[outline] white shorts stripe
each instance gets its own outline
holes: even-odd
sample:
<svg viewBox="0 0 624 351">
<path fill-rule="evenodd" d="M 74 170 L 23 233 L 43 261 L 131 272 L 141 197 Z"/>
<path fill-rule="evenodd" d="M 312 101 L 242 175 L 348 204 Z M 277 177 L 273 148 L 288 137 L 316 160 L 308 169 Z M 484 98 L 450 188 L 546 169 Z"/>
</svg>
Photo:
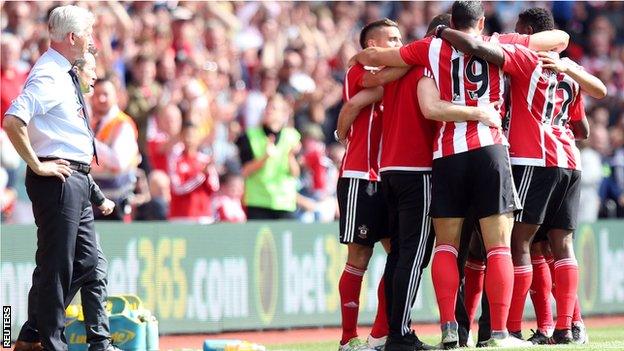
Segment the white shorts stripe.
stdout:
<svg viewBox="0 0 624 351">
<path fill-rule="evenodd" d="M 347 218 L 345 222 L 345 227 L 344 242 L 352 242 L 353 238 L 353 233 L 355 225 L 356 217 L 356 211 L 355 211 L 357 199 L 357 193 L 356 188 L 359 183 L 358 179 L 351 178 L 349 182 L 349 186 L 347 204 Z"/>
<path fill-rule="evenodd" d="M 518 191 L 520 198 L 520 204 L 524 209 L 526 198 L 531 181 L 534 167 L 532 166 L 526 166 L 523 172 L 523 175 Z M 521 221 L 524 212 L 523 208 L 515 217 L 515 221 Z"/>
<path fill-rule="evenodd" d="M 525 188 L 523 190 L 522 198 L 522 202 L 523 208 L 526 201 L 527 195 L 529 191 L 532 180 L 532 178 L 534 171 L 535 167 L 531 166 L 527 166 L 530 168 L 528 172 Z M 523 221 L 524 208 L 520 213 L 519 217 L 519 221 Z"/>
</svg>

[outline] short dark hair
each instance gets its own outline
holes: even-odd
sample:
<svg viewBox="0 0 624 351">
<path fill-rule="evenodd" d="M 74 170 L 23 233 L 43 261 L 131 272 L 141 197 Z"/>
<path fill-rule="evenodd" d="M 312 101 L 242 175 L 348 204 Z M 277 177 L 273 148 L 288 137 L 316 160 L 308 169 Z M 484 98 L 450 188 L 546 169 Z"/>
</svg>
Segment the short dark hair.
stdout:
<svg viewBox="0 0 624 351">
<path fill-rule="evenodd" d="M 394 27 L 398 28 L 398 24 L 395 22 L 385 17 L 384 19 L 372 22 L 366 25 L 361 31 L 359 41 L 360 45 L 364 50 L 366 47 L 366 42 L 369 38 L 369 35 L 374 29 L 382 27 Z"/>
<path fill-rule="evenodd" d="M 481 1 L 455 1 L 452 6 L 451 12 L 452 20 L 455 29 L 461 30 L 465 29 L 472 28 L 476 25 L 477 21 L 484 16 L 484 10 Z"/>
<path fill-rule="evenodd" d="M 450 26 L 450 23 L 451 15 L 447 13 L 443 14 L 441 14 L 434 17 L 431 21 L 427 29 L 427 33 L 428 33 L 434 30 L 437 26 L 442 25 Z"/>
<path fill-rule="evenodd" d="M 543 8 L 535 7 L 534 8 L 530 8 L 520 13 L 518 17 L 521 22 L 526 25 L 530 25 L 533 29 L 533 32 L 536 33 L 540 32 L 554 29 L 555 27 L 554 19 L 552 13 L 548 10 Z"/>
<path fill-rule="evenodd" d="M 96 86 L 104 83 L 109 82 L 115 86 L 115 78 L 114 74 L 110 72 L 106 72 L 104 76 L 100 77 L 98 77 L 95 81 L 93 86 Z"/>
</svg>

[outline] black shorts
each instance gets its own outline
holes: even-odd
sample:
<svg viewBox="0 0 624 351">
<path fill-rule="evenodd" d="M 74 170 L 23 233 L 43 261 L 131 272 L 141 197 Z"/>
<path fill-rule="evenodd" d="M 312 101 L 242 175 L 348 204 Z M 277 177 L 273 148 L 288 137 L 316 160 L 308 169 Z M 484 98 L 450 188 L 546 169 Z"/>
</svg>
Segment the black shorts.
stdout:
<svg viewBox="0 0 624 351">
<path fill-rule="evenodd" d="M 430 216 L 434 218 L 465 218 L 469 208 L 474 207 L 475 217 L 479 219 L 493 215 L 511 212 L 520 209 L 520 206 L 512 178 L 507 147 L 503 145 L 491 145 L 485 147 L 433 160 L 432 199 L 430 210 Z"/>
<path fill-rule="evenodd" d="M 344 244 L 355 243 L 369 247 L 373 247 L 376 242 L 384 238 L 389 237 L 388 222 L 388 213 L 380 182 L 351 178 L 339 178 L 337 186 L 337 196 L 340 213 L 340 242 Z"/>
<path fill-rule="evenodd" d="M 514 180 L 518 188 L 518 192 L 523 210 L 516 214 L 515 221 L 523 223 L 541 225 L 556 229 L 572 230 L 576 229 L 580 197 L 580 191 L 581 171 L 566 169 L 555 167 L 546 167 L 513 165 Z"/>
<path fill-rule="evenodd" d="M 543 225 L 541 225 L 534 236 L 532 243 L 533 244 L 541 242 L 548 241 L 548 235 L 547 235 L 551 228 L 547 226 Z"/>
</svg>

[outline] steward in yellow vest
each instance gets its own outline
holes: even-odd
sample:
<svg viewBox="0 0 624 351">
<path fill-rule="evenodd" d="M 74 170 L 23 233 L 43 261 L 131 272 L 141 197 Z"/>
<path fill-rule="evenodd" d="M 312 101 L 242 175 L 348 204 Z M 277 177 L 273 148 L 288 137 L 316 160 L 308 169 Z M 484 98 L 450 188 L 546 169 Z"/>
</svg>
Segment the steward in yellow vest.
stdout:
<svg viewBox="0 0 624 351">
<path fill-rule="evenodd" d="M 295 157 L 301 148 L 300 135 L 295 129 L 285 126 L 290 115 L 290 109 L 285 100 L 279 94 L 270 98 L 265 109 L 262 126 L 255 128 L 251 128 L 237 140 L 242 167 L 242 173 L 245 178 L 245 186 L 244 203 L 247 208 L 248 219 L 287 219 L 294 218 L 294 211 L 296 210 L 297 182 L 300 171 L 299 165 Z"/>
</svg>

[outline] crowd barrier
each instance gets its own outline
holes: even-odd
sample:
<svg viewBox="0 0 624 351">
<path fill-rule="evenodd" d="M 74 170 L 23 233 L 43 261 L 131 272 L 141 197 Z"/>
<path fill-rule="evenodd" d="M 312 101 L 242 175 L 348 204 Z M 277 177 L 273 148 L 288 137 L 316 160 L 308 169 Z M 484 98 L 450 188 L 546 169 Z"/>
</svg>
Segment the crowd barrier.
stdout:
<svg viewBox="0 0 624 351">
<path fill-rule="evenodd" d="M 188 225 L 164 223 L 96 223 L 96 229 L 109 262 L 108 271 L 109 294 L 133 294 L 139 296 L 159 320 L 161 333 L 188 333 L 338 325 L 340 320 L 338 283 L 346 258 L 346 248 L 337 241 L 338 224 L 303 224 L 296 222 L 254 222 L 245 224 Z M 584 315 L 624 313 L 624 221 L 601 221 L 593 224 L 581 225 L 576 234 L 575 244 L 580 270 L 580 301 Z M 36 228 L 32 226 L 1 225 L 1 301 L 3 306 L 11 306 L 13 339 L 27 316 L 27 294 L 31 284 L 36 242 Z M 380 247 L 376 249 L 362 286 L 360 322 L 371 323 L 375 315 L 377 283 L 383 274 L 385 255 Z M 412 312 L 414 321 L 435 321 L 438 313 L 428 268 Z M 533 315 L 529 301 L 526 310 L 527 317 Z"/>
</svg>

